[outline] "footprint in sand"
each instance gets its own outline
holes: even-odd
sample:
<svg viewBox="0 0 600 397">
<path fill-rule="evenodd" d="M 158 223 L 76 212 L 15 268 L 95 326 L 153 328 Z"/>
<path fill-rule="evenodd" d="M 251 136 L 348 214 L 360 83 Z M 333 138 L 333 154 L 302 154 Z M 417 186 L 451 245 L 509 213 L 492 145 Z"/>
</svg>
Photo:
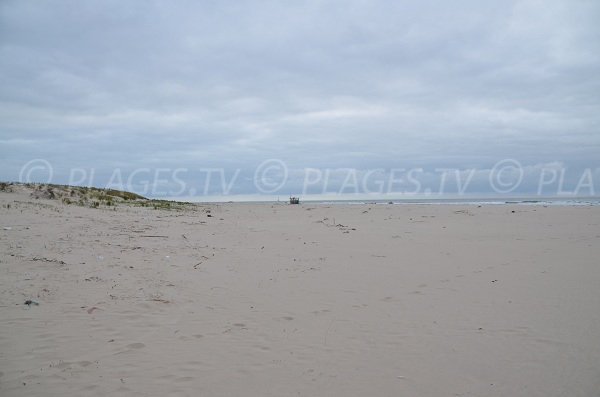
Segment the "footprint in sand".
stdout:
<svg viewBox="0 0 600 397">
<path fill-rule="evenodd" d="M 88 366 L 93 364 L 92 362 L 88 361 L 69 362 L 67 361 L 61 361 L 53 367 L 60 369 L 65 369 L 69 368 L 71 369 L 76 365 L 80 366 L 81 367 L 88 367 Z"/>
<path fill-rule="evenodd" d="M 126 346 L 126 347 L 130 349 L 140 349 L 145 347 L 145 344 L 143 343 L 133 343 Z"/>
</svg>

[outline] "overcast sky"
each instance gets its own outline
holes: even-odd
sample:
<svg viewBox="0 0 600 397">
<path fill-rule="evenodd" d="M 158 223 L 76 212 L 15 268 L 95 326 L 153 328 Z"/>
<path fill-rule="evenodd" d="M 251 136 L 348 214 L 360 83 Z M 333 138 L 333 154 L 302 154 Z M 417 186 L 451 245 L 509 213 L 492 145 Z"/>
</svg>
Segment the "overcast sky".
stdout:
<svg viewBox="0 0 600 397">
<path fill-rule="evenodd" d="M 227 179 L 242 169 L 231 193 L 255 193 L 255 185 L 250 183 L 256 167 L 266 159 L 281 159 L 289 169 L 289 180 L 281 194 L 298 189 L 304 168 L 378 170 L 419 167 L 426 173 L 442 168 L 490 170 L 500 159 L 515 159 L 529 170 L 566 166 L 568 182 L 575 185 L 586 168 L 597 178 L 600 172 L 600 1 L 313 1 L 303 2 L 263 1 L 0 1 L 0 180 L 18 180 L 22 165 L 33 159 L 44 159 L 53 166 L 53 182 L 67 183 L 73 168 L 95 171 L 93 184 L 102 186 L 118 167 L 125 178 L 137 168 L 160 169 L 186 168 L 178 176 L 202 191 L 203 180 L 197 169 L 224 168 Z"/>
</svg>

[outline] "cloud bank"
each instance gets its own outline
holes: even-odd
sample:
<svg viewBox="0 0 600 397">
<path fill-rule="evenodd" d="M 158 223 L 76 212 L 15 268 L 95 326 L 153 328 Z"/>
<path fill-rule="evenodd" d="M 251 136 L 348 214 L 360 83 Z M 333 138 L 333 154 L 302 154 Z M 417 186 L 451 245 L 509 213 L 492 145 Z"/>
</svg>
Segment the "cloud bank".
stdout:
<svg viewBox="0 0 600 397">
<path fill-rule="evenodd" d="M 305 168 L 324 169 L 354 168 L 361 172 L 419 167 L 430 173 L 439 168 L 490 170 L 500 159 L 515 159 L 530 169 L 559 163 L 573 171 L 566 176 L 576 185 L 585 169 L 597 170 L 600 162 L 600 2 L 590 1 L 411 2 L 379 1 L 238 2 L 178 1 L 83 2 L 77 1 L 34 2 L 6 0 L 0 4 L 0 179 L 17 180 L 22 166 L 31 159 L 46 159 L 54 168 L 54 182 L 67 182 L 75 168 L 95 171 L 95 185 L 107 182 L 117 168 L 129 175 L 137 169 L 186 168 L 185 182 L 201 192 L 205 180 L 198 169 L 222 168 L 228 177 L 241 169 L 240 180 L 230 193 L 256 194 L 256 186 L 251 181 L 255 168 L 266 159 L 281 159 L 291 170 L 284 194 L 302 186 Z"/>
</svg>

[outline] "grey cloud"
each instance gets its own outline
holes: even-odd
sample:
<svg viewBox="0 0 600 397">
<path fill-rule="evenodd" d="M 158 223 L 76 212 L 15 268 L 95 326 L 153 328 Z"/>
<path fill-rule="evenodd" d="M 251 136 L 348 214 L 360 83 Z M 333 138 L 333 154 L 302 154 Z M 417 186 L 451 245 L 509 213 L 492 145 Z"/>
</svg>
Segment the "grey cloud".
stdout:
<svg viewBox="0 0 600 397">
<path fill-rule="evenodd" d="M 477 2 L 423 2 L 363 1 L 287 3 L 277 2 L 104 2 L 100 3 L 5 1 L 0 6 L 0 150 L 3 160 L 1 179 L 16 179 L 21 165 L 33 158 L 45 158 L 62 170 L 84 166 L 97 168 L 109 176 L 114 167 L 207 167 L 242 168 L 249 171 L 266 158 L 283 158 L 291 167 L 360 168 L 426 167 L 489 168 L 501 158 L 514 158 L 530 166 L 558 161 L 579 168 L 598 167 L 600 148 L 600 94 L 600 30 L 596 23 L 600 16 L 600 6 L 594 2 L 547 1 Z"/>
</svg>

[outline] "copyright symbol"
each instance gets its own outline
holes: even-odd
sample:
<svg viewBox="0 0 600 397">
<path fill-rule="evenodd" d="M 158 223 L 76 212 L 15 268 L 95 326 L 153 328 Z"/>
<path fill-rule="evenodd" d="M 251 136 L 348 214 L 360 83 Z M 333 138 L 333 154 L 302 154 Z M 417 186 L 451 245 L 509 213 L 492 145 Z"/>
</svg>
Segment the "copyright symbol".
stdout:
<svg viewBox="0 0 600 397">
<path fill-rule="evenodd" d="M 502 194 L 511 192 L 517 188 L 521 184 L 523 177 L 523 170 L 521 165 L 517 160 L 511 159 L 505 159 L 496 163 L 492 169 L 489 176 L 489 181 L 491 186 L 496 193 Z"/>
<path fill-rule="evenodd" d="M 42 181 L 42 183 L 49 183 L 51 182 L 53 175 L 53 168 L 50 163 L 46 160 L 42 159 L 34 159 L 29 161 L 24 165 L 21 168 L 19 175 L 19 182 L 24 183 L 31 183 L 33 179 L 36 181 Z M 32 174 L 41 174 L 42 178 L 32 178 Z M 47 174 L 47 179 L 43 182 L 43 176 Z"/>
<path fill-rule="evenodd" d="M 257 190 L 261 193 L 273 193 L 281 188 L 286 183 L 288 176 L 288 170 L 286 165 L 282 160 L 276 159 L 269 159 L 262 162 L 256 169 L 254 175 L 254 184 Z"/>
</svg>

